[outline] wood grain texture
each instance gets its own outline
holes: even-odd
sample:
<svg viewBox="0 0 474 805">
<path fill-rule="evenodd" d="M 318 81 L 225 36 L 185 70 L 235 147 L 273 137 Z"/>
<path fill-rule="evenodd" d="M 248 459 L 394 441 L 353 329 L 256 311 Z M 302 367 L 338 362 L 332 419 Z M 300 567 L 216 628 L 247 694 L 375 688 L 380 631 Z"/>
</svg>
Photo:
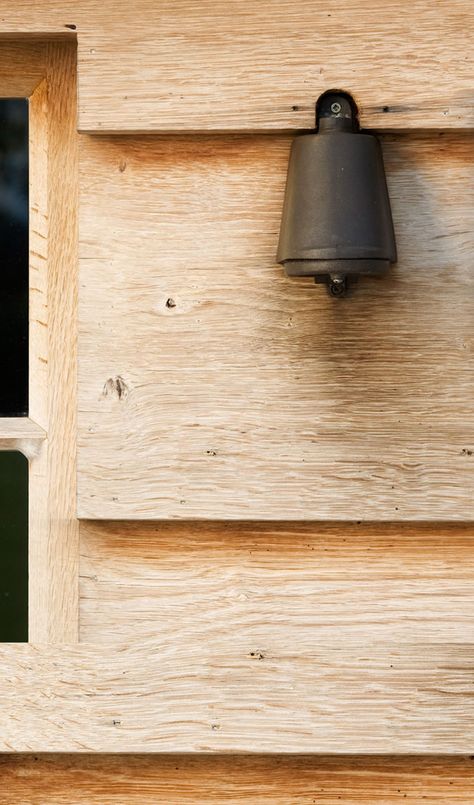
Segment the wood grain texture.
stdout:
<svg viewBox="0 0 474 805">
<path fill-rule="evenodd" d="M 299 662 L 297 647 L 337 639 L 344 641 L 431 641 L 441 644 L 474 641 L 472 618 L 474 610 L 474 537 L 472 527 L 429 525 L 362 525 L 231 524 L 156 524 L 84 522 L 81 526 L 81 640 L 101 644 L 151 641 L 156 635 L 190 645 L 199 642 L 213 644 L 220 631 L 246 638 L 255 649 L 271 656 L 285 643 L 295 646 L 295 669 Z"/>
<path fill-rule="evenodd" d="M 465 128 L 474 126 L 474 98 L 472 90 L 474 10 L 466 0 L 439 0 L 434 5 L 421 0 L 409 3 L 404 0 L 301 0 L 283 3 L 279 0 L 237 0 L 165 1 L 141 0 L 137 6 L 122 0 L 114 0 L 102 11 L 99 25 L 91 25 L 86 14 L 84 35 L 79 34 L 80 129 L 90 131 L 243 130 L 281 130 L 313 128 L 315 99 L 327 89 L 340 88 L 353 93 L 360 106 L 364 125 L 388 128 Z"/>
<path fill-rule="evenodd" d="M 315 628 L 297 643 L 288 631 L 271 652 L 247 635 L 228 628 L 216 611 L 213 627 L 190 638 L 177 632 L 171 637 L 157 633 L 153 640 L 111 645 L 88 644 L 55 646 L 3 645 L 0 649 L 2 729 L 0 735 L 0 752 L 76 752 L 249 753 L 410 754 L 465 754 L 471 751 L 474 734 L 474 707 L 473 686 L 474 652 L 472 642 L 439 644 L 435 642 L 373 642 L 370 637 L 361 642 L 334 635 L 327 641 L 321 641 Z"/>
<path fill-rule="evenodd" d="M 35 454 L 46 437 L 45 431 L 31 419 L 27 417 L 13 417 L 15 418 L 2 417 L 0 420 L 0 450 L 19 450 L 30 458 Z"/>
<path fill-rule="evenodd" d="M 49 351 L 48 260 L 49 220 L 48 208 L 50 113 L 48 102 L 48 83 L 46 77 L 46 66 L 47 56 L 45 51 L 44 65 L 41 71 L 41 81 L 29 99 L 29 294 L 29 415 L 47 431 L 49 421 L 48 406 L 48 355 Z M 46 52 L 47 45 L 43 45 Z"/>
<path fill-rule="evenodd" d="M 76 48 L 74 42 L 49 43 L 47 50 L 48 122 L 48 331 L 48 501 L 47 505 L 48 531 L 47 543 L 42 546 L 46 556 L 47 577 L 37 580 L 43 585 L 42 595 L 48 595 L 48 631 L 38 630 L 31 640 L 54 642 L 72 642 L 78 639 L 78 578 L 79 532 L 75 512 L 76 484 L 76 447 L 77 283 L 78 152 L 76 130 Z"/>
<path fill-rule="evenodd" d="M 107 371 L 98 392 L 100 402 L 126 412 L 113 414 L 126 435 L 119 478 L 110 473 L 114 487 L 135 472 L 128 458 L 138 443 L 137 466 L 150 434 L 174 473 L 187 470 L 187 410 L 201 419 L 206 463 L 222 456 L 228 465 L 202 469 L 199 437 L 192 480 L 205 501 L 216 479 L 234 493 L 236 462 L 248 461 L 257 481 L 266 464 L 254 464 L 263 431 L 281 482 L 292 453 L 280 452 L 283 421 L 297 423 L 284 438 L 301 437 L 316 383 L 327 390 L 319 402 L 317 438 L 345 469 L 335 480 L 362 480 L 359 504 L 383 473 L 375 508 L 396 488 L 389 517 L 409 500 L 400 517 L 409 517 L 415 504 L 421 516 L 465 517 L 472 492 L 470 376 L 469 297 L 470 208 L 467 197 L 470 139 L 451 136 L 442 141 L 387 142 L 406 261 L 385 288 L 370 286 L 355 313 L 357 345 L 351 327 L 354 308 L 338 321 L 321 302 L 305 301 L 308 288 L 297 282 L 289 295 L 280 275 L 276 290 L 269 246 L 275 235 L 288 139 L 180 140 L 177 144 L 146 140 L 133 142 L 84 143 L 85 160 L 101 160 L 101 171 L 89 170 L 88 201 L 97 195 L 86 230 L 84 263 L 104 271 L 102 291 L 129 288 L 128 304 L 97 321 L 119 345 L 106 352 L 96 345 Z M 426 529 L 397 537 L 388 558 L 386 535 L 350 533 L 347 548 L 331 525 L 316 534 L 306 526 L 267 530 L 265 525 L 230 529 L 224 538 L 210 525 L 191 534 L 148 526 L 104 528 L 84 525 L 83 621 L 84 646 L 5 646 L 0 649 L 1 748 L 5 751 L 307 752 L 470 752 L 473 736 L 470 532 Z M 34 220 L 54 234 L 47 252 L 34 256 L 34 266 L 46 265 L 48 320 L 48 395 L 37 402 L 38 420 L 49 437 L 31 466 L 37 496 L 32 513 L 47 512 L 45 527 L 33 540 L 33 639 L 74 641 L 77 635 L 77 526 L 73 515 L 74 461 L 75 151 L 73 101 L 74 48 L 48 45 L 46 82 L 35 91 L 37 120 L 48 110 L 48 156 L 36 173 L 47 167 L 47 202 Z M 174 414 L 155 434 L 156 364 L 166 380 L 157 389 Z M 346 760 L 341 797 L 359 799 L 357 760 Z M 310 316 L 316 313 L 327 351 L 321 363 L 308 343 Z M 127 327 L 135 362 L 126 376 L 114 369 Z M 235 394 L 226 420 L 209 421 L 209 411 L 221 392 Z M 181 278 L 177 293 L 168 291 L 169 273 L 155 287 L 152 258 Z M 246 488 L 234 501 L 237 518 L 258 486 L 244 468 Z M 367 423 L 387 410 L 392 439 L 376 425 L 366 446 Z M 393 783 L 381 761 L 367 760 L 380 789 Z M 281 377 L 286 389 L 296 383 L 304 408 L 291 409 L 292 397 L 278 398 Z M 199 365 L 206 343 L 213 374 L 223 373 L 230 386 L 209 383 L 207 365 Z M 323 460 L 309 452 L 310 471 L 330 489 Z M 142 359 L 151 352 L 142 401 L 135 410 Z M 105 184 L 115 202 L 103 220 L 97 213 Z M 259 486 L 289 516 L 277 484 Z M 159 353 L 148 333 L 157 313 L 167 325 L 158 330 Z M 221 797 L 235 796 L 225 767 L 221 767 Z M 277 802 L 277 771 L 261 796 Z M 436 773 L 439 797 L 451 782 L 445 769 Z M 334 423 L 342 414 L 349 463 Z M 241 761 L 234 765 L 236 786 L 248 785 Z M 183 371 L 189 375 L 192 389 L 180 404 Z M 418 277 L 408 276 L 422 249 L 425 259 Z M 468 115 L 453 117 L 450 107 L 447 124 L 464 127 Z M 295 323 L 302 328 L 289 347 L 285 331 Z M 254 441 L 241 453 L 238 440 L 250 431 Z M 144 322 L 129 326 L 146 299 Z M 217 334 L 212 342 L 202 336 L 201 321 Z M 255 129 L 275 125 L 268 109 L 264 123 L 254 120 Z M 170 324 L 184 301 L 184 321 Z M 159 460 L 149 462 L 147 473 L 163 470 Z M 378 314 L 381 300 L 390 306 L 390 316 Z M 162 786 L 175 783 L 170 764 Z M 391 458 L 371 464 L 389 446 Z M 412 221 L 401 203 L 418 210 Z M 440 108 L 424 119 L 433 127 Z M 254 386 L 238 379 L 252 371 Z M 102 29 L 93 29 L 99 43 L 106 40 Z M 111 427 L 106 443 L 116 449 Z M 446 202 L 446 186 L 453 187 L 453 198 Z M 164 227 L 155 239 L 159 213 Z M 270 419 L 282 401 L 283 415 Z M 224 263 L 228 276 L 216 283 Z M 306 781 L 302 766 L 293 778 Z M 178 342 L 185 362 L 175 359 Z M 424 785 L 428 767 L 420 760 Z M 40 509 L 40 488 L 48 501 Z M 233 332 L 230 352 L 224 341 Z M 305 492 L 314 504 L 314 487 Z M 221 289 L 228 295 L 223 311 Z"/>
<path fill-rule="evenodd" d="M 0 40 L 0 98 L 17 97 L 30 97 L 44 76 L 46 68 L 46 51 L 44 43 L 22 40 Z"/>
<path fill-rule="evenodd" d="M 77 235 L 77 150 L 75 89 L 76 43 L 57 42 L 43 45 L 44 58 L 30 102 L 30 414 L 46 433 L 47 438 L 34 454 L 30 451 L 29 582 L 30 619 L 29 636 L 32 641 L 52 642 L 75 641 L 78 635 L 78 524 L 75 517 L 76 371 Z M 16 56 L 18 65 L 23 58 L 29 66 L 26 40 L 22 53 Z M 34 66 L 38 44 L 30 43 Z"/>
<path fill-rule="evenodd" d="M 473 421 L 472 260 L 474 237 L 472 139 L 466 135 L 384 139 L 384 145 L 400 260 L 386 280 L 364 279 L 350 299 L 334 301 L 308 281 L 287 280 L 275 257 L 290 139 L 285 137 L 175 138 L 83 138 L 81 154 L 79 456 L 79 516 L 89 518 L 179 518 L 305 520 L 470 520 L 473 514 L 474 444 Z"/>
<path fill-rule="evenodd" d="M 77 188 L 76 81 L 76 42 L 53 44 L 25 38 L 1 41 L 0 97 L 29 96 L 29 344 L 29 419 L 0 419 L 0 449 L 19 449 L 30 459 L 29 482 L 29 636 L 32 641 L 56 642 L 78 640 L 78 524 L 75 517 L 76 364 L 77 244 Z"/>
<path fill-rule="evenodd" d="M 399 727 L 412 706 L 421 717 L 419 696 L 436 689 L 436 701 L 429 705 L 434 722 L 445 723 L 445 714 L 468 688 L 454 684 L 462 665 L 473 654 L 473 530 L 469 525 L 391 524 L 327 524 L 159 523 L 81 523 L 81 640 L 116 649 L 117 642 L 148 646 L 162 639 L 193 654 L 206 646 L 209 656 L 206 665 L 212 678 L 220 664 L 215 652 L 231 645 L 255 662 L 255 673 L 249 686 L 242 676 L 234 689 L 241 734 L 253 723 L 264 730 L 264 722 L 277 712 L 283 721 L 273 723 L 274 735 L 285 736 L 287 748 L 273 746 L 275 751 L 287 752 L 301 743 L 302 751 L 333 751 L 317 743 L 318 723 L 330 737 L 337 722 L 350 733 L 353 718 L 364 697 L 353 674 L 359 666 L 371 703 L 366 702 L 367 713 L 359 713 L 360 744 L 340 746 L 334 751 L 380 751 L 373 739 L 372 706 L 378 711 L 373 721 L 385 725 L 395 741 L 390 752 L 425 752 L 430 741 L 428 729 L 419 744 L 401 745 Z M 229 714 L 222 711 L 222 690 L 217 683 L 207 701 L 218 733 L 227 731 Z M 408 678 L 394 680 L 394 671 L 416 644 L 418 653 Z M 222 683 L 230 695 L 237 670 L 236 657 L 226 660 Z M 379 696 L 391 699 L 394 683 L 404 702 L 389 712 L 378 710 Z M 417 733 L 419 724 L 405 722 L 405 740 Z M 287 715 L 299 735 L 293 739 L 283 724 Z M 269 662 L 282 675 L 260 677 Z M 436 752 L 444 752 L 447 734 L 443 726 Z M 432 682 L 434 669 L 447 671 L 444 681 Z M 187 678 L 191 663 L 181 662 L 180 675 Z M 377 651 L 377 674 L 372 666 L 373 652 Z M 466 726 L 459 724 L 459 736 L 466 736 Z M 423 658 L 427 641 L 430 645 L 425 666 Z M 322 668 L 328 675 L 320 688 Z M 205 697 L 201 681 L 195 688 Z M 189 703 L 192 694 L 182 694 Z"/>
<path fill-rule="evenodd" d="M 33 0 L 2 0 L 2 11 L 0 19 L 0 39 L 5 41 L 20 36 L 29 44 L 35 39 L 42 41 L 49 40 L 53 38 L 65 38 L 76 39 L 76 29 L 69 27 L 75 24 L 74 17 L 76 12 L 86 5 L 82 0 L 62 0 L 60 5 L 54 0 L 41 0 L 41 4 Z M 96 3 L 89 0 L 88 5 L 90 11 Z"/>
<path fill-rule="evenodd" d="M 359 805 L 363 803 L 374 805 L 409 804 L 473 803 L 473 758 L 418 758 L 354 757 L 342 758 L 320 757 L 266 757 L 250 756 L 212 757 L 90 756 L 12 756 L 0 757 L 0 778 L 3 784 L 0 801 L 4 805 L 126 805 L 191 805 L 216 803 L 228 805 L 319 805 Z"/>
<path fill-rule="evenodd" d="M 88 0 L 33 3 L 29 0 L 2 0 L 0 35 L 25 34 L 56 36 L 77 36 L 79 47 L 79 125 L 86 132 L 131 132 L 221 130 L 247 131 L 308 129 L 313 126 L 314 102 L 323 91 L 334 87 L 352 91 L 360 105 L 364 125 L 386 129 L 469 128 L 474 127 L 474 99 L 472 90 L 474 10 L 468 0 L 439 0 L 435 3 L 373 0 L 300 0 L 296 3 L 273 0 L 237 0 L 230 4 L 220 0 L 139 1 L 133 4 L 122 0 Z"/>
</svg>

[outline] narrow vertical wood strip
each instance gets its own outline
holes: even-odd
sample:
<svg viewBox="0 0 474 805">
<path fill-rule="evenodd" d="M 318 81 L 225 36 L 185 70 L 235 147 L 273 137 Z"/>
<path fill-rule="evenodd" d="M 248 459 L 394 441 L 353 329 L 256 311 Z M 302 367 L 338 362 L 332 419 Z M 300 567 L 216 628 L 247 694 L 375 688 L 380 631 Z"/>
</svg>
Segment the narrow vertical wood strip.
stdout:
<svg viewBox="0 0 474 805">
<path fill-rule="evenodd" d="M 44 77 L 30 98 L 29 123 L 29 359 L 29 410 L 31 418 L 47 431 L 48 425 L 48 247 L 48 137 L 49 133 L 47 81 Z M 39 444 L 35 455 L 30 456 L 29 483 L 29 637 L 36 640 L 46 639 L 48 632 L 48 604 L 45 585 L 49 575 L 47 550 L 48 532 L 48 443 Z M 25 61 L 29 60 L 28 51 L 25 55 Z M 40 72 L 44 76 L 45 70 L 44 65 Z"/>
<path fill-rule="evenodd" d="M 48 495 L 46 562 L 47 579 L 41 579 L 47 595 L 47 624 L 42 625 L 41 634 L 31 633 L 30 640 L 44 640 L 50 643 L 75 642 L 78 638 L 78 526 L 75 516 L 75 454 L 76 432 L 75 401 L 76 391 L 77 225 L 77 147 L 76 124 L 76 43 L 53 42 L 47 44 L 47 59 L 46 76 L 48 91 L 49 136 L 48 143 L 48 207 L 49 229 L 48 256 Z"/>
<path fill-rule="evenodd" d="M 48 257 L 48 136 L 49 132 L 48 117 L 48 87 L 44 78 L 30 98 L 29 107 L 29 265 L 30 276 L 29 297 L 29 412 L 31 419 L 46 430 L 48 425 Z"/>
</svg>

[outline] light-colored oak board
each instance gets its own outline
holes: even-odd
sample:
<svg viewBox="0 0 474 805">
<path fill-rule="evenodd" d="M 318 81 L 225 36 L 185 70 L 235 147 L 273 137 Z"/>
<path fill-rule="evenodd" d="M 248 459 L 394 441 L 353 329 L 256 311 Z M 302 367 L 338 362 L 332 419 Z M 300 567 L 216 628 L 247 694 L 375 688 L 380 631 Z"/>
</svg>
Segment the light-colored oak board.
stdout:
<svg viewBox="0 0 474 805">
<path fill-rule="evenodd" d="M 395 128 L 465 128 L 474 125 L 472 82 L 472 29 L 474 21 L 472 6 L 465 0 L 437 2 L 435 6 L 420 2 L 365 0 L 359 3 L 312 0 L 282 3 L 278 0 L 239 0 L 230 4 L 222 0 L 167 2 L 157 4 L 154 0 L 141 0 L 138 9 L 123 0 L 113 0 L 94 25 L 85 15 L 85 32 L 79 34 L 80 127 L 85 131 L 248 130 L 308 129 L 314 125 L 314 101 L 323 91 L 336 87 L 351 91 L 360 105 L 364 125 Z"/>
<path fill-rule="evenodd" d="M 39 3 L 32 0 L 2 0 L 2 9 L 0 17 L 0 46 L 14 37 L 24 38 L 29 45 L 34 39 L 66 38 L 76 39 L 77 33 L 76 29 L 72 29 L 68 26 L 77 24 L 76 14 L 88 4 L 89 12 L 97 5 L 94 0 L 64 0 L 59 4 L 54 0 L 43 0 Z"/>
<path fill-rule="evenodd" d="M 105 644 L 150 640 L 156 635 L 179 638 L 189 643 L 215 641 L 216 629 L 245 637 L 258 650 L 272 655 L 284 641 L 292 640 L 295 646 L 303 645 L 317 635 L 318 641 L 330 641 L 334 635 L 349 640 L 403 640 L 461 643 L 474 638 L 473 614 L 474 534 L 471 526 L 374 524 L 322 525 L 217 523 L 183 524 L 102 523 L 89 521 L 81 523 L 80 640 Z"/>
<path fill-rule="evenodd" d="M 47 613 L 47 620 L 38 620 L 31 602 L 30 641 L 56 643 L 76 641 L 78 637 L 78 597 L 79 529 L 75 515 L 76 481 L 77 396 L 76 387 L 77 363 L 77 299 L 78 279 L 77 262 L 78 142 L 76 124 L 76 42 L 49 42 L 47 50 L 48 122 L 48 258 L 47 263 L 48 285 L 48 373 L 46 394 L 48 401 L 48 437 L 47 530 L 37 547 L 44 553 L 43 567 L 46 575 L 39 574 L 30 581 L 35 590 L 34 602 L 47 600 L 47 605 L 40 610 Z M 38 484 L 38 493 L 44 497 L 46 489 Z"/>
<path fill-rule="evenodd" d="M 474 643 L 390 642 L 350 641 L 334 634 L 329 643 L 319 639 L 317 628 L 295 643 L 295 636 L 287 631 L 273 651 L 224 625 L 216 610 L 213 634 L 209 632 L 204 640 L 179 636 L 179 624 L 173 637 L 156 635 L 149 641 L 135 641 L 131 644 L 42 646 L 6 644 L 0 647 L 2 729 L 0 736 L 0 751 L 132 752 L 197 753 L 220 752 L 366 754 L 465 754 L 471 751 L 474 738 Z"/>
<path fill-rule="evenodd" d="M 0 451 L 18 451 L 22 453 L 30 460 L 38 457 L 41 452 L 42 446 L 46 438 L 46 432 L 28 417 L 23 417 L 19 418 L 0 418 Z"/>
<path fill-rule="evenodd" d="M 48 174 L 50 158 L 49 147 L 50 110 L 48 104 L 48 82 L 46 78 L 47 45 L 45 45 L 45 63 L 39 75 L 42 79 L 29 99 L 29 163 L 28 167 L 29 179 L 29 415 L 46 430 L 49 422 L 48 411 L 48 381 L 49 365 L 48 360 L 49 342 L 48 272 L 49 219 L 48 210 Z M 24 59 L 28 62 L 26 53 Z"/>
<path fill-rule="evenodd" d="M 465 0 L 437 2 L 435 6 L 420 2 L 365 0 L 359 3 L 312 0 L 282 3 L 278 0 L 239 0 L 230 4 L 222 0 L 167 2 L 158 4 L 152 0 L 140 0 L 139 11 L 124 0 L 115 0 L 107 10 L 108 18 L 79 38 L 80 125 L 83 130 L 140 131 L 217 129 L 222 130 L 257 130 L 308 129 L 314 125 L 314 102 L 323 91 L 336 87 L 351 91 L 360 105 L 364 125 L 395 128 L 425 128 L 470 127 L 474 124 L 472 82 L 472 29 L 474 21 L 472 6 Z"/>
<path fill-rule="evenodd" d="M 452 757 L 434 758 L 340 757 L 205 756 L 199 757 L 134 755 L 108 755 L 102 756 L 80 755 L 4 755 L 0 760 L 0 774 L 3 784 L 0 802 L 5 805 L 105 805 L 168 805 L 224 804 L 229 805 L 307 805 L 315 801 L 320 805 L 334 805 L 339 802 L 349 805 L 398 805 L 402 801 L 407 805 L 438 805 L 442 802 L 468 804 L 473 798 L 473 762 L 471 757 Z"/>
<path fill-rule="evenodd" d="M 103 519 L 187 519 L 348 520 L 354 517 L 365 520 L 467 520 L 472 516 L 472 447 L 467 455 L 463 440 L 448 431 L 446 443 L 440 443 L 430 431 L 416 429 L 399 433 L 370 432 L 370 443 L 363 428 L 350 435 L 341 428 L 340 436 L 332 436 L 327 429 L 298 422 L 289 427 L 294 408 L 289 406 L 262 428 L 257 417 L 267 418 L 266 401 L 279 383 L 265 383 L 261 397 L 248 399 L 234 376 L 226 376 L 236 395 L 235 407 L 211 427 L 190 422 L 190 410 L 198 421 L 208 415 L 209 408 L 224 408 L 228 399 L 213 384 L 195 377 L 193 394 L 182 393 L 177 372 L 168 384 L 154 386 L 161 400 L 174 388 L 167 415 L 152 405 L 155 414 L 149 418 L 156 433 L 142 432 L 137 424 L 131 425 L 126 416 L 112 413 L 106 426 L 94 425 L 90 438 L 95 438 L 94 455 L 84 472 L 84 464 L 80 461 L 79 517 Z M 254 406 L 254 423 L 240 413 L 246 405 Z M 189 412 L 181 416 L 176 412 L 178 396 Z M 465 433 L 471 445 L 474 435 L 470 428 Z M 201 395 L 205 402 L 202 406 L 195 399 Z"/>
<path fill-rule="evenodd" d="M 0 417 L 0 442 L 5 444 L 12 440 L 14 441 L 24 439 L 41 441 L 46 438 L 46 434 L 44 430 L 29 417 Z"/>
<path fill-rule="evenodd" d="M 409 4 L 402 0 L 364 0 L 355 4 L 352 0 L 300 0 L 296 3 L 273 0 L 237 0 L 230 4 L 220 0 L 161 2 L 141 0 L 134 4 L 121 0 L 88 0 L 33 3 L 29 0 L 3 0 L 0 21 L 0 35 L 78 36 L 79 120 L 81 130 L 95 132 L 131 132 L 219 130 L 306 130 L 314 125 L 314 102 L 323 91 L 335 87 L 351 91 L 359 103 L 364 125 L 387 129 L 468 128 L 474 127 L 474 101 L 472 91 L 472 53 L 473 7 L 467 0 L 439 0 L 435 5 L 418 0 Z"/>
<path fill-rule="evenodd" d="M 282 137 L 83 138 L 81 148 L 79 462 L 79 516 L 88 518 L 129 518 L 457 520 L 472 520 L 473 478 L 473 305 L 471 256 L 474 245 L 472 138 L 466 134 L 383 139 L 400 262 L 384 280 L 362 279 L 350 299 L 333 300 L 310 282 L 288 280 L 275 258 L 290 138 Z"/>
</svg>

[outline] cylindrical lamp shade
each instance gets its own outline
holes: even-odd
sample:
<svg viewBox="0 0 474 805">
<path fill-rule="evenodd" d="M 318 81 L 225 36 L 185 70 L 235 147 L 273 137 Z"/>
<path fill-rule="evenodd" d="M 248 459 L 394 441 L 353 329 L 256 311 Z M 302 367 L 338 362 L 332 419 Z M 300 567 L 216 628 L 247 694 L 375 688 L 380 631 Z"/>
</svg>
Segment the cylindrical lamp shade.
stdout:
<svg viewBox="0 0 474 805">
<path fill-rule="evenodd" d="M 396 250 L 390 205 L 380 144 L 375 136 L 357 131 L 351 104 L 344 96 L 331 95 L 320 111 L 318 133 L 296 137 L 291 150 L 277 259 L 284 266 L 288 276 L 313 276 L 317 282 L 325 282 L 334 295 L 343 295 L 347 279 L 362 275 L 382 275 L 396 259 Z M 325 108 L 338 111 L 324 115 Z"/>
</svg>

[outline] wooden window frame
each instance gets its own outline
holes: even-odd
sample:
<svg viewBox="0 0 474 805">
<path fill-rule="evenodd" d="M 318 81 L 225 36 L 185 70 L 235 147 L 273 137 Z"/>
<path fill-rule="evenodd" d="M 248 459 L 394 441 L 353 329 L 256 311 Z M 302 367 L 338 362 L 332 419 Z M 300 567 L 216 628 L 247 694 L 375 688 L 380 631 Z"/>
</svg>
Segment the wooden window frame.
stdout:
<svg viewBox="0 0 474 805">
<path fill-rule="evenodd" d="M 78 561 L 79 547 L 78 524 L 75 516 L 76 366 L 77 248 L 77 146 L 76 123 L 76 43 L 72 41 L 43 41 L 22 39 L 2 41 L 2 64 L 0 68 L 0 97 L 25 97 L 29 99 L 29 189 L 29 255 L 29 418 L 0 418 L 0 450 L 21 450 L 29 461 L 29 643 L 73 643 L 78 641 Z"/>
</svg>

